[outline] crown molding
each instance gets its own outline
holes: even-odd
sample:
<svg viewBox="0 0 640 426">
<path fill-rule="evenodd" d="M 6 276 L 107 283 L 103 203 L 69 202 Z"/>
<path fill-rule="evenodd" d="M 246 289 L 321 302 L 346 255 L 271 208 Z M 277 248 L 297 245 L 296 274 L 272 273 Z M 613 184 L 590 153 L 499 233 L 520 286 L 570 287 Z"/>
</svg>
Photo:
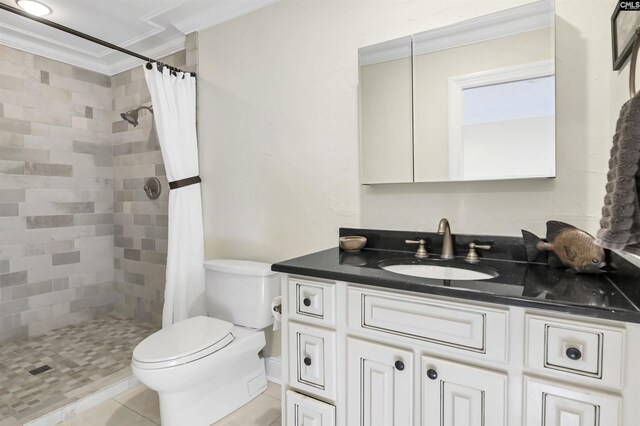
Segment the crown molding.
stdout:
<svg viewBox="0 0 640 426">
<path fill-rule="evenodd" d="M 130 69 L 144 62 L 136 58 L 126 56 L 122 60 L 106 65 L 76 53 L 63 50 L 57 47 L 51 47 L 36 41 L 32 41 L 11 35 L 3 34 L 0 43 L 13 48 L 55 60 L 110 76 Z M 161 45 L 140 54 L 153 58 L 160 58 L 177 52 L 186 48 L 186 36 L 182 36 L 171 40 Z"/>
<path fill-rule="evenodd" d="M 278 2 L 280 0 L 255 0 L 246 2 L 242 6 L 238 6 L 239 1 L 232 7 L 227 7 L 228 3 L 224 2 L 218 3 L 213 2 L 208 12 L 198 14 L 186 19 L 178 21 L 172 23 L 178 30 L 185 34 L 188 34 L 195 31 L 201 31 L 228 21 Z M 222 7 L 217 7 L 219 5 Z"/>
<path fill-rule="evenodd" d="M 186 36 L 182 35 L 181 37 L 175 38 L 161 45 L 148 50 L 142 54 L 151 58 L 159 59 L 177 52 L 186 48 Z M 144 63 L 145 62 L 139 59 L 127 56 L 126 58 L 111 65 L 108 75 L 114 75 L 124 71 L 126 71 Z"/>
<path fill-rule="evenodd" d="M 553 28 L 555 17 L 554 0 L 543 0 L 521 6 L 493 13 L 413 35 L 413 47 L 414 55 L 419 55 L 451 48 L 463 46 L 549 27 Z"/>
<path fill-rule="evenodd" d="M 194 2 L 193 6 L 189 0 L 176 0 L 137 19 L 152 27 L 118 45 L 136 50 L 135 46 L 141 43 L 150 45 L 158 34 L 160 39 L 164 30 L 174 26 L 179 32 L 173 31 L 164 37 L 165 43 L 146 50 L 140 49 L 139 53 L 150 58 L 161 58 L 186 48 L 186 34 L 204 29 L 230 20 L 272 4 L 280 0 L 242 0 L 226 1 L 210 0 L 206 2 Z M 90 50 L 41 34 L 4 23 L 0 20 L 0 44 L 110 76 L 137 66 L 143 62 L 107 48 Z M 172 15 L 178 7 L 187 8 L 198 8 L 191 11 L 195 16 L 181 20 L 177 17 L 174 22 Z"/>
<path fill-rule="evenodd" d="M 412 36 L 406 36 L 400 38 L 364 47 L 358 50 L 359 64 L 360 66 L 364 66 L 391 61 L 403 58 L 411 57 L 412 53 Z"/>
<path fill-rule="evenodd" d="M 87 57 L 61 49 L 58 47 L 47 46 L 41 42 L 28 40 L 23 38 L 8 34 L 2 34 L 0 41 L 1 44 L 33 54 L 41 56 L 58 61 L 107 75 L 111 75 L 109 67 Z"/>
</svg>

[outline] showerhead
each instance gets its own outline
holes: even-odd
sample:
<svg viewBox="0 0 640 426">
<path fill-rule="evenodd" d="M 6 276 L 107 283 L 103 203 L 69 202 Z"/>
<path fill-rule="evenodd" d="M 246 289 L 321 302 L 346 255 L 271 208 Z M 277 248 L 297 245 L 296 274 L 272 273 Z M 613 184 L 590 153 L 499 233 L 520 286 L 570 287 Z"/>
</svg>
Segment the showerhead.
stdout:
<svg viewBox="0 0 640 426">
<path fill-rule="evenodd" d="M 152 106 L 146 107 L 148 106 L 140 106 L 140 107 L 128 111 L 124 113 L 121 113 L 120 116 L 126 121 L 131 124 L 135 127 L 138 125 L 138 114 L 141 109 L 146 109 L 153 113 L 153 108 Z"/>
</svg>

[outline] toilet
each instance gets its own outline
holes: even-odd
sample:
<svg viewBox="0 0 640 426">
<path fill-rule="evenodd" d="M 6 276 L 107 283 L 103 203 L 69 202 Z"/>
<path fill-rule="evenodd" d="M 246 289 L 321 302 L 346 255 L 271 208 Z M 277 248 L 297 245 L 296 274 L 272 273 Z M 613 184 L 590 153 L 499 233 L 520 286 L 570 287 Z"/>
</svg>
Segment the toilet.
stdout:
<svg viewBox="0 0 640 426">
<path fill-rule="evenodd" d="M 266 343 L 262 329 L 272 324 L 271 301 L 280 294 L 280 281 L 277 273 L 271 271 L 271 265 L 258 262 L 235 260 L 211 260 L 205 262 L 206 274 L 206 294 L 209 316 L 200 316 L 181 321 L 152 334 L 137 345 L 132 354 L 132 369 L 135 376 L 145 385 L 159 394 L 161 421 L 162 426 L 189 426 L 210 425 L 239 408 L 267 389 L 264 360 L 258 355 Z"/>
</svg>

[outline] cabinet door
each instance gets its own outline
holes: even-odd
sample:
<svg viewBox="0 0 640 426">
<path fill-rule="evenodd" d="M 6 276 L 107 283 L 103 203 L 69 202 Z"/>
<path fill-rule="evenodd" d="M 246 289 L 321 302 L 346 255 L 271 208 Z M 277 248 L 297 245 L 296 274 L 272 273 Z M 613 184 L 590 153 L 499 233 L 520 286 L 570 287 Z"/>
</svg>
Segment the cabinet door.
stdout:
<svg viewBox="0 0 640 426">
<path fill-rule="evenodd" d="M 335 400 L 335 364 L 336 360 L 335 349 L 335 332 L 328 330 L 296 323 L 290 322 L 289 327 L 289 361 L 290 381 L 291 385 L 311 394 Z"/>
<path fill-rule="evenodd" d="M 289 390 L 286 395 L 287 401 L 287 409 L 285 426 L 335 426 L 335 407 L 326 403 L 314 399 Z"/>
<path fill-rule="evenodd" d="M 444 426 L 480 426 L 487 425 L 494 426 L 505 425 L 506 413 L 506 375 L 466 365 L 430 357 L 423 356 L 421 376 L 422 386 L 422 426 L 429 426 L 435 425 Z"/>
<path fill-rule="evenodd" d="M 413 424 L 413 367 L 412 352 L 376 343 L 349 338 L 348 343 L 347 413 L 349 426 L 404 426 Z"/>
<path fill-rule="evenodd" d="M 533 378 L 525 377 L 526 400 L 525 398 L 526 421 L 525 426 L 619 426 L 619 420 L 620 398 L 613 395 L 598 392 L 584 388 L 579 388 Z"/>
</svg>

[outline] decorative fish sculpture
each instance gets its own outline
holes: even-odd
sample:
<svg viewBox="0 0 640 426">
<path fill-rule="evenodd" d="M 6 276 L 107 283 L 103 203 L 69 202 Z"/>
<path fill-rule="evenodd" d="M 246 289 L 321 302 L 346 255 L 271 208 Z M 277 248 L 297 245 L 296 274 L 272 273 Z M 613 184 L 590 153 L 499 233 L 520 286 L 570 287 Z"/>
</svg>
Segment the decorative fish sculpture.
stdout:
<svg viewBox="0 0 640 426">
<path fill-rule="evenodd" d="M 604 249 L 596 244 L 593 236 L 571 225 L 557 221 L 548 221 L 546 242 L 529 231 L 522 230 L 528 261 L 533 261 L 537 259 L 545 252 L 554 252 L 561 264 L 579 273 L 595 273 L 600 272 L 600 268 L 606 266 Z"/>
</svg>

